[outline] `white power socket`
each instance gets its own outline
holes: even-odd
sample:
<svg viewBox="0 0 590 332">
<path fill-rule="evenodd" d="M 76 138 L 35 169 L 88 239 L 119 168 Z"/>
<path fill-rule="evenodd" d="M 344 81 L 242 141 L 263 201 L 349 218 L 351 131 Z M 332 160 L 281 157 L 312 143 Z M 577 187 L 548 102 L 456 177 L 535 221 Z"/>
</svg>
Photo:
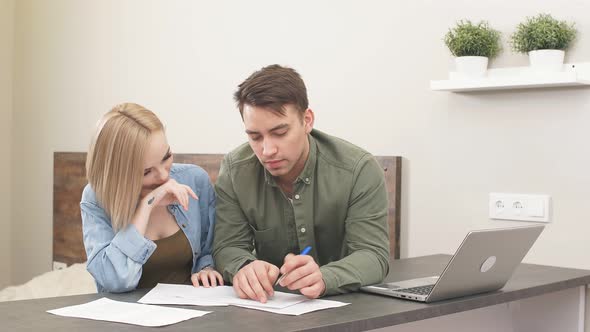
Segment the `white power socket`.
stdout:
<svg viewBox="0 0 590 332">
<path fill-rule="evenodd" d="M 53 270 L 61 270 L 67 268 L 67 264 L 63 262 L 53 261 Z"/>
<path fill-rule="evenodd" d="M 525 221 L 542 222 L 549 222 L 550 210 L 550 196 L 546 195 L 515 194 L 509 193 L 490 193 L 489 198 L 489 218 L 495 219 Z"/>
</svg>

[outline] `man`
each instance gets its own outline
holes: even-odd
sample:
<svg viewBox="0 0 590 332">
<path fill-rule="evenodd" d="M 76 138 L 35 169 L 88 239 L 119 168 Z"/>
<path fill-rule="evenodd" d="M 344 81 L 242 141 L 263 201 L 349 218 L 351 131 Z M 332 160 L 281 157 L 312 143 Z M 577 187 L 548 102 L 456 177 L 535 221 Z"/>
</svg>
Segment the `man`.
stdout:
<svg viewBox="0 0 590 332">
<path fill-rule="evenodd" d="M 227 281 L 232 281 L 237 296 L 265 302 L 273 293 L 273 287 L 280 274 L 287 275 L 279 282 L 282 286 L 311 298 L 357 290 L 360 286 L 380 282 L 389 270 L 389 246 L 387 220 L 387 196 L 383 171 L 373 156 L 356 146 L 313 129 L 314 113 L 308 106 L 307 92 L 304 82 L 295 70 L 277 65 L 271 65 L 254 73 L 241 84 L 234 96 L 243 120 L 248 141 L 225 156 L 216 184 L 217 199 L 214 250 L 214 259 L 217 267 Z M 298 255 L 307 245 L 313 247 L 309 255 Z"/>
</svg>

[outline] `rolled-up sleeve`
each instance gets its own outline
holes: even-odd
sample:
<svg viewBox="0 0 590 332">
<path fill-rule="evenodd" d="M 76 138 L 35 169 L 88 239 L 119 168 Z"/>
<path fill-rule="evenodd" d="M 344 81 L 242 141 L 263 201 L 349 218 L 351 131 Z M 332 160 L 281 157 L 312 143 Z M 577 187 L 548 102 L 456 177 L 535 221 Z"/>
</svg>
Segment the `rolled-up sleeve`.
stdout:
<svg viewBox="0 0 590 332">
<path fill-rule="evenodd" d="M 96 281 L 99 291 L 116 292 L 123 292 L 132 290 L 136 288 L 140 279 L 143 265 L 156 249 L 156 244 L 139 233 L 134 225 L 129 225 L 115 234 L 111 224 L 110 219 L 101 207 L 93 203 L 84 201 L 80 203 L 83 227 L 83 236 L 86 253 L 88 258 L 87 269 Z"/>
<path fill-rule="evenodd" d="M 206 181 L 205 186 L 207 193 L 208 200 L 205 202 L 199 202 L 203 207 L 201 215 L 201 255 L 197 261 L 197 263 L 193 268 L 193 273 L 197 272 L 208 266 L 214 267 L 215 266 L 212 254 L 214 235 L 216 203 L 216 196 L 213 187 L 209 181 L 209 177 L 205 173 Z"/>
</svg>

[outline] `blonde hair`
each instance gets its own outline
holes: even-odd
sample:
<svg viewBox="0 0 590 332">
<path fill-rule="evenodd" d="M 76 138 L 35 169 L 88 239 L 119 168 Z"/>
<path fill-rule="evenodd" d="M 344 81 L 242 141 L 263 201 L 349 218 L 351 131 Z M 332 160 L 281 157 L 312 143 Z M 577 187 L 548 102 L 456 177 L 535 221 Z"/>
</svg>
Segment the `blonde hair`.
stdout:
<svg viewBox="0 0 590 332">
<path fill-rule="evenodd" d="M 102 117 L 97 126 L 96 132 L 90 146 L 86 162 L 86 171 L 88 182 L 95 192 L 99 202 L 111 219 L 112 226 L 116 232 L 129 224 L 135 212 L 142 188 L 144 155 L 151 134 L 164 129 L 162 124 L 155 114 L 140 105 L 132 103 L 125 103 L 116 106 Z"/>
</svg>

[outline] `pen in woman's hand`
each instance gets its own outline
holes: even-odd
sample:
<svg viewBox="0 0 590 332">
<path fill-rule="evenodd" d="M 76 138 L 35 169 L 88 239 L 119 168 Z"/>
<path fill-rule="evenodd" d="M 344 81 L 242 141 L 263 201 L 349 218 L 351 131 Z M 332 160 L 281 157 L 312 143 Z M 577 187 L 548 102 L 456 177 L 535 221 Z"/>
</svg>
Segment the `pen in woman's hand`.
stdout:
<svg viewBox="0 0 590 332">
<path fill-rule="evenodd" d="M 307 246 L 301 251 L 300 255 L 306 255 L 310 252 L 312 248 L 311 246 Z M 277 285 L 289 274 L 287 272 L 277 279 L 277 280 L 274 285 L 276 286 Z"/>
</svg>

